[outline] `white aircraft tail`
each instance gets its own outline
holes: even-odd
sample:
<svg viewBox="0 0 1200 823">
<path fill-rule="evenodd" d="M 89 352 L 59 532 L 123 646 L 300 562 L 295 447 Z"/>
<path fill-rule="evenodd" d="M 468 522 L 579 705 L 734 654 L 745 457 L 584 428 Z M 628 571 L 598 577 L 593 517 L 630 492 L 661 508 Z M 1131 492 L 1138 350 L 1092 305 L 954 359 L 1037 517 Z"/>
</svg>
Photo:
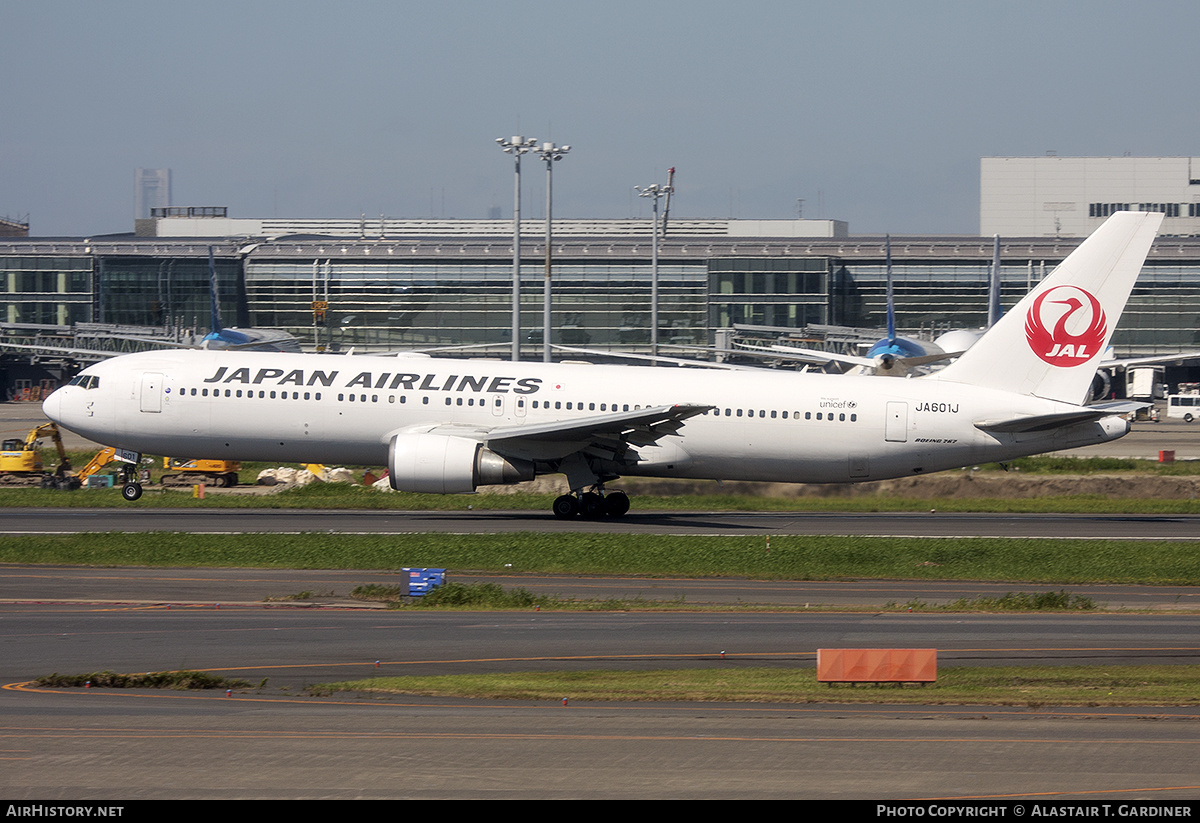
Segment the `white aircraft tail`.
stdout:
<svg viewBox="0 0 1200 823">
<path fill-rule="evenodd" d="M 955 362 L 930 377 L 937 380 L 963 383 L 1082 405 L 1102 357 L 1164 216 L 1153 212 L 1118 212 L 1107 220 L 1040 283 Z"/>
</svg>

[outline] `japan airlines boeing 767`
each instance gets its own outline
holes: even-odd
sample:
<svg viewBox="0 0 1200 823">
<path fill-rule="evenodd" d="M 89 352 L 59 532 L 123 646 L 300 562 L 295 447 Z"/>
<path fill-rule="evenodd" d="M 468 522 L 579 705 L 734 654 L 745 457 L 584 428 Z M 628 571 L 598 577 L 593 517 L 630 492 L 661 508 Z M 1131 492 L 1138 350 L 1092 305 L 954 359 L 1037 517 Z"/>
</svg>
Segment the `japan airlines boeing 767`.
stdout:
<svg viewBox="0 0 1200 823">
<path fill-rule="evenodd" d="M 1161 214 L 1124 212 L 1114 215 L 953 364 L 936 373 L 905 381 L 760 370 L 722 371 L 659 367 L 479 361 L 412 356 L 372 356 L 206 351 L 154 351 L 118 357 L 89 367 L 44 402 L 47 417 L 87 438 L 134 453 L 201 455 L 212 459 L 387 464 L 393 489 L 412 492 L 465 493 L 484 485 L 514 483 L 555 471 L 565 475 L 571 492 L 554 501 L 556 516 L 619 516 L 629 509 L 628 497 L 604 487 L 622 475 L 818 483 L 856 482 L 912 475 L 1110 441 L 1127 433 L 1129 404 L 1083 405 L 1090 383 L 1161 222 Z M 129 471 L 123 494 L 133 500 L 142 492 Z"/>
</svg>

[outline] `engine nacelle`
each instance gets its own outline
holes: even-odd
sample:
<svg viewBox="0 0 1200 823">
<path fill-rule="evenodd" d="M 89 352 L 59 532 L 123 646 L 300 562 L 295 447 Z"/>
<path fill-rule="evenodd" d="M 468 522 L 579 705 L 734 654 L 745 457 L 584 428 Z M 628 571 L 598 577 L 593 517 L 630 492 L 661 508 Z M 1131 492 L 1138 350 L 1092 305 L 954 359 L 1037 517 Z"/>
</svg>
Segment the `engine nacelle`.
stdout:
<svg viewBox="0 0 1200 823">
<path fill-rule="evenodd" d="M 535 475 L 533 462 L 505 458 L 472 439 L 426 433 L 399 434 L 392 438 L 389 450 L 389 478 L 392 488 L 398 491 L 433 493 L 471 493 L 480 485 L 510 484 L 533 479 Z"/>
<path fill-rule="evenodd" d="M 1104 400 L 1109 398 L 1112 392 L 1112 386 L 1111 375 L 1109 371 L 1105 369 L 1098 369 L 1091 383 L 1088 400 L 1085 402 L 1094 402 Z"/>
</svg>

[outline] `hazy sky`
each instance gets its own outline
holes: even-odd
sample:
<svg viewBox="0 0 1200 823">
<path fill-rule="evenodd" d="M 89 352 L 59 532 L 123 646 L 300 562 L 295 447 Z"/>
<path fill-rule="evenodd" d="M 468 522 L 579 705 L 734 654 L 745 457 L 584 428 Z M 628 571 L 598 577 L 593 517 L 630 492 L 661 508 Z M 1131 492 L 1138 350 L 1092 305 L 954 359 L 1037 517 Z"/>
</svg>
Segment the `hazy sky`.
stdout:
<svg viewBox="0 0 1200 823">
<path fill-rule="evenodd" d="M 677 166 L 673 218 L 793 218 L 802 198 L 804 216 L 847 219 L 852 233 L 977 233 L 979 157 L 993 155 L 1200 155 L 1200 107 L 1196 103 L 1200 4 L 1192 0 L 992 2 L 985 0 L 722 2 L 713 1 L 475 2 L 137 1 L 0 0 L 0 216 L 30 217 L 32 235 L 88 235 L 132 230 L 134 168 L 172 168 L 174 205 L 223 205 L 236 217 L 486 217 L 495 205 L 511 217 L 513 164 L 493 140 L 518 134 L 572 145 L 570 156 L 554 166 L 556 217 L 648 216 L 632 186 L 665 181 L 667 167 Z M 523 163 L 526 217 L 543 215 L 545 165 L 530 154 Z"/>
</svg>

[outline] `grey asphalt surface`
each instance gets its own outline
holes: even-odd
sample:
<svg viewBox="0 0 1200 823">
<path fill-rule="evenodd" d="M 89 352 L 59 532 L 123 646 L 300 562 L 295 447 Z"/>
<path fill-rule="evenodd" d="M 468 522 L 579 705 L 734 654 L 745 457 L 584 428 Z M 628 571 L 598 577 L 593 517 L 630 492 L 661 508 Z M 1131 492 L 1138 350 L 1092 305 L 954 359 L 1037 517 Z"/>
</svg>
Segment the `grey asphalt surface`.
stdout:
<svg viewBox="0 0 1200 823">
<path fill-rule="evenodd" d="M 809 666 L 821 647 L 933 647 L 944 665 L 1194 663 L 1200 650 L 1200 618 L 1188 614 L 994 615 L 743 613 L 485 613 L 421 614 L 335 607 L 354 584 L 395 581 L 388 573 L 185 569 L 147 570 L 4 566 L 0 576 L 0 794 L 10 800 L 119 800 L 141 798 L 479 798 L 498 799 L 807 798 L 876 799 L 1032 798 L 1043 804 L 1114 802 L 1164 806 L 1200 798 L 1197 710 L 1148 707 L 1114 710 L 1081 708 L 621 703 L 469 701 L 430 698 L 350 699 L 304 695 L 307 684 L 385 674 L 552 669 Z M 625 523 L 650 532 L 719 533 L 1011 534 L 1196 539 L 1195 518 L 954 517 L 766 516 L 651 515 L 634 513 Z M 4 512 L 0 531 L 224 530 L 449 531 L 475 524 L 512 531 L 552 529 L 555 520 L 529 513 L 375 513 L 340 521 L 323 513 L 203 513 L 193 522 L 162 511 L 67 512 Z M 940 584 L 917 591 L 906 581 L 781 584 L 755 582 L 512 577 L 501 582 L 596 597 L 651 596 L 703 601 L 871 603 L 973 596 L 978 584 Z M 149 670 L 210 668 L 267 685 L 230 694 L 97 690 L 37 690 L 21 684 L 50 671 Z M 1108 605 L 1167 610 L 1191 601 L 1190 588 L 1102 587 Z M 1151 439 L 1116 441 L 1151 456 L 1164 447 L 1200 459 L 1200 429 L 1162 423 Z M 262 598 L 328 588 L 327 606 L 288 607 Z"/>
<path fill-rule="evenodd" d="M 647 600 L 689 605 L 742 605 L 763 608 L 878 608 L 890 603 L 905 604 L 918 599 L 929 606 L 982 597 L 1000 597 L 1015 591 L 1031 594 L 1065 589 L 1072 595 L 1089 597 L 1103 610 L 1200 611 L 1200 588 L 1184 586 L 1089 585 L 1056 586 L 1046 584 L 895 580 L 772 581 L 733 578 L 714 579 L 564 575 L 474 574 L 451 570 L 449 579 L 463 583 L 496 583 L 508 588 L 524 588 L 535 594 L 586 601 Z M 378 609 L 381 605 L 351 599 L 353 589 L 363 585 L 398 586 L 408 579 L 401 570 L 333 570 L 101 567 L 0 564 L 0 603 L 147 605 L 273 604 L 299 606 Z M 302 602 L 290 599 L 300 593 L 310 593 Z"/>
<path fill-rule="evenodd" d="M 58 509 L 4 508 L 0 534 L 48 534 L 102 532 L 148 532 L 225 534 L 310 532 L 352 534 L 461 533 L 579 532 L 628 534 L 719 535 L 842 535 L 898 537 L 999 537 L 1200 540 L 1200 515 L 997 514 L 936 512 L 860 513 L 770 512 L 634 512 L 613 521 L 558 520 L 546 511 L 480 511 L 436 512 L 252 509 Z"/>
<path fill-rule="evenodd" d="M 414 697 L 334 698 L 303 694 L 304 685 L 383 674 L 499 671 L 811 666 L 817 647 L 938 647 L 941 663 L 1195 661 L 1196 618 L 1173 615 L 1076 616 L 534 613 L 408 613 L 285 608 L 175 608 L 0 605 L 0 750 L 0 790 L 7 799 L 254 798 L 928 798 L 1035 797 L 1041 802 L 1168 802 L 1200 797 L 1195 709 L 1131 709 L 803 704 L 586 703 L 565 694 L 552 701 L 474 701 Z M 48 669 L 76 673 L 102 668 L 129 671 L 200 667 L 265 685 L 230 694 L 101 690 L 39 690 L 20 684 Z"/>
</svg>

